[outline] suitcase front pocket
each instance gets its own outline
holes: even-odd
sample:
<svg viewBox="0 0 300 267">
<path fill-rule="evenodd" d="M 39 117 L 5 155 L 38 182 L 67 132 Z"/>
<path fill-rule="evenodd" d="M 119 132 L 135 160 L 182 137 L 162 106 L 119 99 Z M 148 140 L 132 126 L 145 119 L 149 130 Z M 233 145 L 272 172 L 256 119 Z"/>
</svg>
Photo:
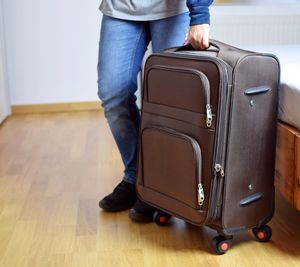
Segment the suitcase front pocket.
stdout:
<svg viewBox="0 0 300 267">
<path fill-rule="evenodd" d="M 206 121 L 207 127 L 211 127 L 212 121 L 212 112 L 210 102 L 210 84 L 206 75 L 202 72 L 195 69 L 178 67 L 159 65 L 154 65 L 146 72 L 146 96 L 147 102 L 177 108 L 202 114 L 206 114 Z"/>
<path fill-rule="evenodd" d="M 193 138 L 187 135 L 168 128 L 159 127 L 145 128 L 142 133 L 142 138 L 141 142 L 142 148 L 142 165 L 144 186 L 171 198 L 181 202 L 193 209 L 201 209 L 204 202 L 204 192 L 201 179 L 202 168 L 201 167 L 201 149 L 197 141 Z"/>
</svg>

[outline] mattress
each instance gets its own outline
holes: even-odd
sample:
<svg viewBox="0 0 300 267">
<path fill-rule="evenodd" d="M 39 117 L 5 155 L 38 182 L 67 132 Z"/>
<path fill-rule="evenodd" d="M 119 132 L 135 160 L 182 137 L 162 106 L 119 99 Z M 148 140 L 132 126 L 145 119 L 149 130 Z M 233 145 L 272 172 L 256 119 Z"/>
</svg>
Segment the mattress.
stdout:
<svg viewBox="0 0 300 267">
<path fill-rule="evenodd" d="M 274 46 L 244 46 L 240 48 L 248 50 L 259 52 L 271 53 L 277 56 L 280 62 L 281 68 L 281 81 L 279 93 L 279 103 L 278 118 L 282 121 L 299 129 L 300 129 L 300 45 L 278 45 Z"/>
</svg>

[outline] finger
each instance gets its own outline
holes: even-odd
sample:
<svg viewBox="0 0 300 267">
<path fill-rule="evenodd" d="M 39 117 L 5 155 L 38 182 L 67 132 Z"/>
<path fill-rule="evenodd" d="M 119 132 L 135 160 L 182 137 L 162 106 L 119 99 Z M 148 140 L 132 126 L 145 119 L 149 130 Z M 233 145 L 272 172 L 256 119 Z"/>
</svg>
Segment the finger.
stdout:
<svg viewBox="0 0 300 267">
<path fill-rule="evenodd" d="M 199 49 L 199 43 L 197 39 L 193 36 L 188 36 L 190 37 L 186 40 L 193 46 L 194 49 Z"/>
<path fill-rule="evenodd" d="M 194 40 L 193 44 L 192 42 L 194 48 L 199 50 L 204 49 L 205 49 L 205 48 L 201 41 L 197 39 L 198 40 Z"/>
<path fill-rule="evenodd" d="M 185 40 L 185 43 L 184 41 L 183 46 L 190 44 L 191 43 L 187 40 Z"/>
<path fill-rule="evenodd" d="M 202 44 L 204 48 L 202 49 L 207 49 L 209 46 L 209 42 L 208 38 L 203 38 L 202 40 Z"/>
<path fill-rule="evenodd" d="M 207 38 L 203 38 L 199 40 L 198 39 L 197 45 L 199 48 L 200 49 L 204 50 L 208 48 L 209 46 L 209 42 L 205 39 Z"/>
</svg>

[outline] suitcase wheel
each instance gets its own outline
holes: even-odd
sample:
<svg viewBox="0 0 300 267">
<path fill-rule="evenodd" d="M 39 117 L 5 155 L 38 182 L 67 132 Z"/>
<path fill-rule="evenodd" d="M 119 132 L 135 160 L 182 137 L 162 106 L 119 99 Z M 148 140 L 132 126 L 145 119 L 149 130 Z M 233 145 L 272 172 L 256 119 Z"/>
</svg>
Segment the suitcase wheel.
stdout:
<svg viewBox="0 0 300 267">
<path fill-rule="evenodd" d="M 212 240 L 212 244 L 215 252 L 220 255 L 225 254 L 229 249 L 232 245 L 232 238 L 231 236 L 227 237 L 220 235 L 219 235 Z"/>
<path fill-rule="evenodd" d="M 272 233 L 272 228 L 267 225 L 263 225 L 263 226 L 253 228 L 252 231 L 255 236 L 256 237 L 258 241 L 263 242 L 267 242 L 271 239 Z"/>
<path fill-rule="evenodd" d="M 156 224 L 161 226 L 166 225 L 171 217 L 170 215 L 164 212 L 160 211 L 155 211 L 153 215 L 153 219 Z"/>
</svg>

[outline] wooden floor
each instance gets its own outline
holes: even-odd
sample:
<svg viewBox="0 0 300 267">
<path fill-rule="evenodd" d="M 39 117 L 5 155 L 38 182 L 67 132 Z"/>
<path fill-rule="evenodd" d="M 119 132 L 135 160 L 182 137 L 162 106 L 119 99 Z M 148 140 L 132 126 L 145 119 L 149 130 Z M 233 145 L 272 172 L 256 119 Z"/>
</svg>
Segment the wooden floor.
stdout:
<svg viewBox="0 0 300 267">
<path fill-rule="evenodd" d="M 0 265 L 7 267 L 26 266 L 30 267 L 59 266 L 114 266 L 182 267 L 195 266 L 213 267 L 256 266 L 281 266 L 300 266 L 300 213 L 290 208 L 282 198 L 278 196 L 275 216 L 270 224 L 273 228 L 272 242 L 263 244 L 255 241 L 250 232 L 234 238 L 234 246 L 225 256 L 213 255 L 210 242 L 216 233 L 208 228 L 198 228 L 174 219 L 169 226 L 161 227 L 154 224 L 138 224 L 130 222 L 126 212 L 112 214 L 100 211 L 98 207 L 98 200 L 111 191 L 122 175 L 122 164 L 102 112 L 75 112 L 69 113 L 18 115 L 8 118 L 0 128 Z"/>
</svg>

